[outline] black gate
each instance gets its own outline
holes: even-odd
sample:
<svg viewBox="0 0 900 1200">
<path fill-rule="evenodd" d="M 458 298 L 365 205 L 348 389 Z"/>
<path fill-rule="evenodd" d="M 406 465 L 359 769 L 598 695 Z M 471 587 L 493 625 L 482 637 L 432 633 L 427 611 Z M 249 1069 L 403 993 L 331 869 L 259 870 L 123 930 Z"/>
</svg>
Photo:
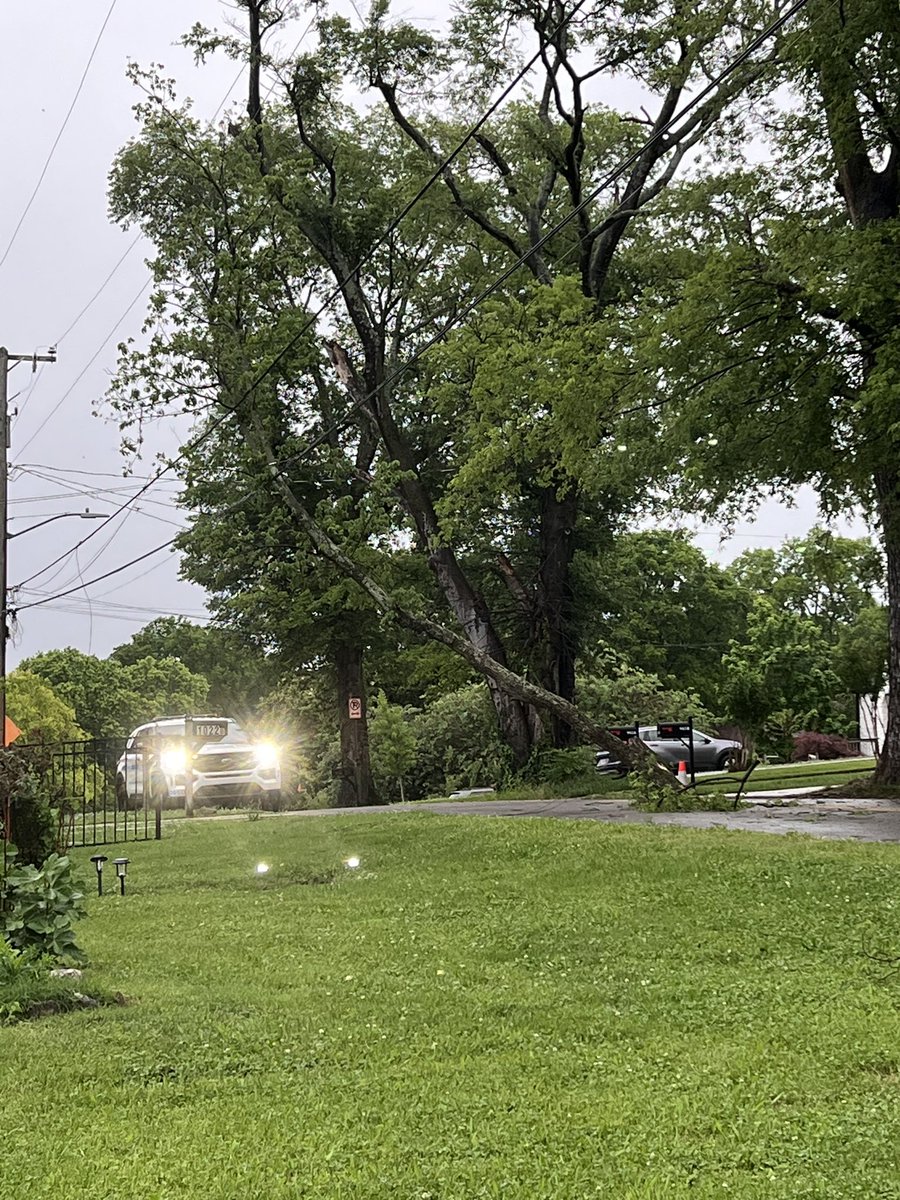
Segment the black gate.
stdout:
<svg viewBox="0 0 900 1200">
<path fill-rule="evenodd" d="M 17 745 L 14 750 L 26 758 L 45 786 L 58 822 L 58 846 L 67 848 L 95 846 L 159 838 L 161 834 L 161 810 L 146 797 L 130 795 L 123 781 L 149 777 L 140 752 L 126 750 L 126 739 L 118 738 L 48 744 Z M 12 803 L 12 840 L 15 841 L 15 807 Z"/>
</svg>

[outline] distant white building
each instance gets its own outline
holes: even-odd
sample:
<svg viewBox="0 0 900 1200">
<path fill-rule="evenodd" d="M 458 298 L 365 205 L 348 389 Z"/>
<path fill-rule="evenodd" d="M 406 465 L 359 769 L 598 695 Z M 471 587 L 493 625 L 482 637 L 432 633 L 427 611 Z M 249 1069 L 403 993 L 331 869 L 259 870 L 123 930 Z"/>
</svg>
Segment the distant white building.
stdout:
<svg viewBox="0 0 900 1200">
<path fill-rule="evenodd" d="M 858 696 L 858 715 L 860 739 L 860 752 L 864 755 L 877 755 L 880 751 L 887 722 L 888 693 L 886 689 L 875 700 L 870 696 Z"/>
</svg>

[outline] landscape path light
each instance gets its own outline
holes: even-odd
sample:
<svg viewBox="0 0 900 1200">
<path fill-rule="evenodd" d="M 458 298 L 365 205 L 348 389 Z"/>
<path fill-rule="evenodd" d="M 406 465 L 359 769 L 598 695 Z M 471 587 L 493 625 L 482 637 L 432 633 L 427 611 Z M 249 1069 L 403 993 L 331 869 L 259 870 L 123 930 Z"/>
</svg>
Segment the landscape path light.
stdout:
<svg viewBox="0 0 900 1200">
<path fill-rule="evenodd" d="M 125 896 L 125 882 L 127 869 L 130 859 L 123 857 L 114 859 L 114 864 L 120 884 L 120 895 Z"/>
<path fill-rule="evenodd" d="M 104 863 L 108 861 L 108 857 L 101 854 L 95 854 L 90 857 L 90 861 L 94 864 L 97 874 L 97 886 L 98 896 L 102 896 L 102 875 Z"/>
</svg>

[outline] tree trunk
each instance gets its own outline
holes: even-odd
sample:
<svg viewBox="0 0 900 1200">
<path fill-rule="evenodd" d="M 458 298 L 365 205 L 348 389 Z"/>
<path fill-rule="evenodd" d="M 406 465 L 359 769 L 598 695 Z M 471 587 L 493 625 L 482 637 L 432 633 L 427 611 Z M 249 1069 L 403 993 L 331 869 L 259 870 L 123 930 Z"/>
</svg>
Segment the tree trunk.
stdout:
<svg viewBox="0 0 900 1200">
<path fill-rule="evenodd" d="M 337 806 L 364 806 L 378 803 L 372 783 L 369 752 L 366 697 L 363 669 L 363 650 L 353 642 L 341 641 L 334 648 L 340 728 L 341 760 Z M 359 701 L 359 718 L 351 717 L 351 700 Z"/>
<path fill-rule="evenodd" d="M 539 623 L 543 633 L 543 661 L 540 675 L 543 687 L 570 702 L 574 701 L 576 647 L 571 580 L 571 568 L 574 546 L 574 529 L 578 507 L 578 496 L 573 486 L 561 499 L 555 486 L 543 490 L 540 499 L 540 563 L 538 575 L 537 602 Z M 563 749 L 573 743 L 574 732 L 567 722 L 553 715 L 551 724 L 553 746 Z"/>
<path fill-rule="evenodd" d="M 822 58 L 818 69 L 818 81 L 837 178 L 837 188 L 843 199 L 849 223 L 857 230 L 894 222 L 900 211 L 900 145 L 894 129 L 889 129 L 889 152 L 885 160 L 879 137 L 861 108 L 860 70 L 864 70 L 861 48 L 846 33 L 846 16 L 843 7 L 836 10 L 826 9 L 832 28 L 821 33 Z M 874 405 L 872 429 L 863 428 L 867 439 L 881 451 L 873 479 L 886 559 L 889 624 L 888 714 L 881 755 L 875 774 L 876 782 L 900 785 L 900 473 L 895 465 L 897 448 L 883 422 L 880 405 Z M 896 316 L 883 316 L 878 330 L 865 321 L 853 329 L 861 343 L 861 373 L 867 381 L 890 330 L 896 325 Z M 897 32 L 896 6 L 892 7 L 890 30 L 879 30 L 886 40 Z M 884 238 L 884 252 L 889 253 L 888 237 Z"/>
<path fill-rule="evenodd" d="M 386 451 L 403 472 L 398 487 L 398 492 L 414 524 L 421 543 L 428 548 L 428 562 L 437 582 L 466 637 L 478 651 L 505 665 L 506 653 L 484 598 L 468 579 L 453 549 L 445 543 L 436 511 L 419 473 L 416 461 L 401 430 L 396 423 L 382 385 L 383 370 L 380 361 L 370 368 L 365 383 L 360 380 L 346 351 L 336 342 L 329 342 L 328 350 L 340 379 L 360 409 L 368 411 L 377 425 Z M 488 679 L 489 690 L 497 715 L 501 735 L 511 751 L 516 768 L 524 767 L 542 732 L 540 720 L 530 708 L 503 691 L 494 680 Z"/>
<path fill-rule="evenodd" d="M 307 534 L 315 548 L 347 577 L 353 579 L 371 598 L 382 613 L 402 626 L 452 649 L 477 670 L 507 698 L 518 700 L 527 711 L 542 709 L 570 725 L 586 742 L 607 749 L 631 770 L 645 769 L 662 787 L 680 788 L 671 773 L 663 767 L 648 748 L 640 741 L 621 742 L 570 702 L 527 680 L 473 645 L 471 640 L 419 613 L 411 611 L 390 594 L 363 568 L 337 545 L 310 515 L 281 471 L 270 445 L 260 438 L 272 479 L 299 528 Z"/>
<path fill-rule="evenodd" d="M 894 785 L 900 784 L 900 473 L 897 469 L 885 468 L 874 475 L 886 562 L 889 617 L 889 680 L 887 721 L 875 774 L 876 782 Z"/>
</svg>

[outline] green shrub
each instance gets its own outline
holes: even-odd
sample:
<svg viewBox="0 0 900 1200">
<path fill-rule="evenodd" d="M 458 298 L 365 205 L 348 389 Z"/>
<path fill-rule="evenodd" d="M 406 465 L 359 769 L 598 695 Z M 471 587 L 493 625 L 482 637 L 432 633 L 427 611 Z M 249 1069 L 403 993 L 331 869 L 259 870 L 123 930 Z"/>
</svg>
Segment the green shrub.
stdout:
<svg viewBox="0 0 900 1200">
<path fill-rule="evenodd" d="M 646 770 L 633 772 L 627 778 L 632 794 L 632 807 L 642 811 L 675 812 L 726 811 L 734 809 L 734 801 L 721 788 L 702 792 L 694 788 L 671 787 L 657 781 L 649 766 Z"/>
<path fill-rule="evenodd" d="M 38 775 L 30 770 L 25 770 L 12 796 L 12 833 L 16 848 L 18 861 L 38 867 L 57 849 L 57 830 L 49 799 Z"/>
<path fill-rule="evenodd" d="M 510 751 L 499 736 L 496 715 L 485 684 L 471 684 L 443 696 L 411 720 L 416 736 L 417 755 L 408 778 L 408 797 L 414 800 L 429 795 L 442 795 L 458 789 L 484 786 L 503 787 L 512 780 Z"/>
<path fill-rule="evenodd" d="M 32 950 L 56 961 L 83 961 L 84 955 L 75 942 L 74 922 L 84 916 L 83 895 L 76 880 L 70 860 L 54 853 L 38 868 L 30 864 L 17 864 L 11 867 L 2 883 L 2 927 L 7 941 L 15 950 Z"/>
<path fill-rule="evenodd" d="M 585 775 L 597 775 L 594 768 L 595 758 L 595 749 L 589 746 L 580 746 L 569 749 L 557 749 L 550 747 L 543 747 L 535 751 L 527 768 L 523 773 L 523 778 L 539 783 L 556 784 L 563 785 L 569 782 L 582 779 Z"/>
</svg>

